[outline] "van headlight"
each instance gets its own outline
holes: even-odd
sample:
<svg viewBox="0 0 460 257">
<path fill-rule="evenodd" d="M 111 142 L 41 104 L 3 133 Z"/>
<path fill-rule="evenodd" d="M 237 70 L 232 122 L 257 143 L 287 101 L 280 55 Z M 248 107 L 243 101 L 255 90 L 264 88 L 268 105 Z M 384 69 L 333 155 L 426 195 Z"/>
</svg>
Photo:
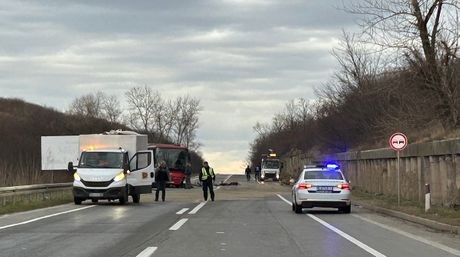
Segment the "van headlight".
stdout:
<svg viewBox="0 0 460 257">
<path fill-rule="evenodd" d="M 123 180 L 125 178 L 125 174 L 123 172 L 119 173 L 116 177 L 115 175 L 114 181 L 117 182 Z"/>
<path fill-rule="evenodd" d="M 77 172 L 75 172 L 73 176 L 74 176 L 74 180 L 79 181 L 81 181 L 81 179 Z"/>
</svg>

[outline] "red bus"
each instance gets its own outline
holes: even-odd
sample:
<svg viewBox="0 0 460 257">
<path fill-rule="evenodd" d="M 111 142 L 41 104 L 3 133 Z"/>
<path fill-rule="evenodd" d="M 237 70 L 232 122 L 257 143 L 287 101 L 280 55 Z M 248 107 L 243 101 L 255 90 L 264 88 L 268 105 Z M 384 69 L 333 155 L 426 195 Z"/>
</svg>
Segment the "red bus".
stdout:
<svg viewBox="0 0 460 257">
<path fill-rule="evenodd" d="M 155 144 L 147 146 L 149 150 L 153 150 L 155 158 L 155 167 L 157 167 L 160 161 L 164 160 L 169 168 L 171 179 L 170 184 L 176 187 L 180 187 L 184 186 L 185 180 L 185 169 L 187 162 L 190 162 L 190 155 L 187 147 L 178 145 L 166 144 Z"/>
</svg>

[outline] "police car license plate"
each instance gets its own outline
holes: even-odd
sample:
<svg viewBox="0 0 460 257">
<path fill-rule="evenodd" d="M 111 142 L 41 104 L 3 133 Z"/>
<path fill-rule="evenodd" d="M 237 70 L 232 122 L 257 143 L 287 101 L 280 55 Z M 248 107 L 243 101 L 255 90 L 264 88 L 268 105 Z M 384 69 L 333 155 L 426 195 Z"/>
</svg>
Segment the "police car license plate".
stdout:
<svg viewBox="0 0 460 257">
<path fill-rule="evenodd" d="M 331 186 L 318 186 L 317 188 L 317 192 L 322 193 L 326 193 L 331 192 L 333 191 L 333 187 Z"/>
<path fill-rule="evenodd" d="M 89 197 L 102 197 L 103 195 L 103 193 L 89 193 Z"/>
</svg>

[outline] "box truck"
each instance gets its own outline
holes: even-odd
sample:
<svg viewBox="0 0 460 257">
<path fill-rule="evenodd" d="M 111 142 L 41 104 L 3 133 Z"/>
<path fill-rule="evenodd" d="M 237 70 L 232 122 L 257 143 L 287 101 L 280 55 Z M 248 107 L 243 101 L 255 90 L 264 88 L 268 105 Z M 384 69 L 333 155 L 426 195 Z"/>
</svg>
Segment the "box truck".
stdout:
<svg viewBox="0 0 460 257">
<path fill-rule="evenodd" d="M 73 173 L 74 180 L 73 185 L 73 191 L 74 203 L 78 205 L 87 199 L 97 203 L 100 199 L 117 200 L 124 205 L 128 200 L 128 196 L 132 197 L 134 203 L 139 203 L 141 194 L 151 194 L 154 180 L 154 152 L 147 149 L 147 136 L 133 132 L 117 130 L 100 134 L 96 134 L 72 136 L 44 136 L 41 141 L 42 153 L 42 170 L 67 170 Z"/>
<path fill-rule="evenodd" d="M 263 157 L 261 163 L 261 178 L 260 176 L 261 181 L 264 181 L 265 179 L 272 178 L 273 181 L 278 181 L 280 178 L 280 173 L 283 166 L 282 162 L 277 158 L 277 154 L 272 151 L 267 155 L 263 155 Z"/>
</svg>

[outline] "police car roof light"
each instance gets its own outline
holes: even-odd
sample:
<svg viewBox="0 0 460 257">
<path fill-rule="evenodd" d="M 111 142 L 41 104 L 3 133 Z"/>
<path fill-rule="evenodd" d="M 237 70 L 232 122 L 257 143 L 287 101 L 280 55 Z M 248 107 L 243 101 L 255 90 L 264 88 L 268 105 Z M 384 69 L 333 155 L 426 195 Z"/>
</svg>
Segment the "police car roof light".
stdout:
<svg viewBox="0 0 460 257">
<path fill-rule="evenodd" d="M 340 167 L 338 164 L 334 163 L 327 163 L 326 166 L 326 168 L 331 169 L 339 169 Z"/>
</svg>

